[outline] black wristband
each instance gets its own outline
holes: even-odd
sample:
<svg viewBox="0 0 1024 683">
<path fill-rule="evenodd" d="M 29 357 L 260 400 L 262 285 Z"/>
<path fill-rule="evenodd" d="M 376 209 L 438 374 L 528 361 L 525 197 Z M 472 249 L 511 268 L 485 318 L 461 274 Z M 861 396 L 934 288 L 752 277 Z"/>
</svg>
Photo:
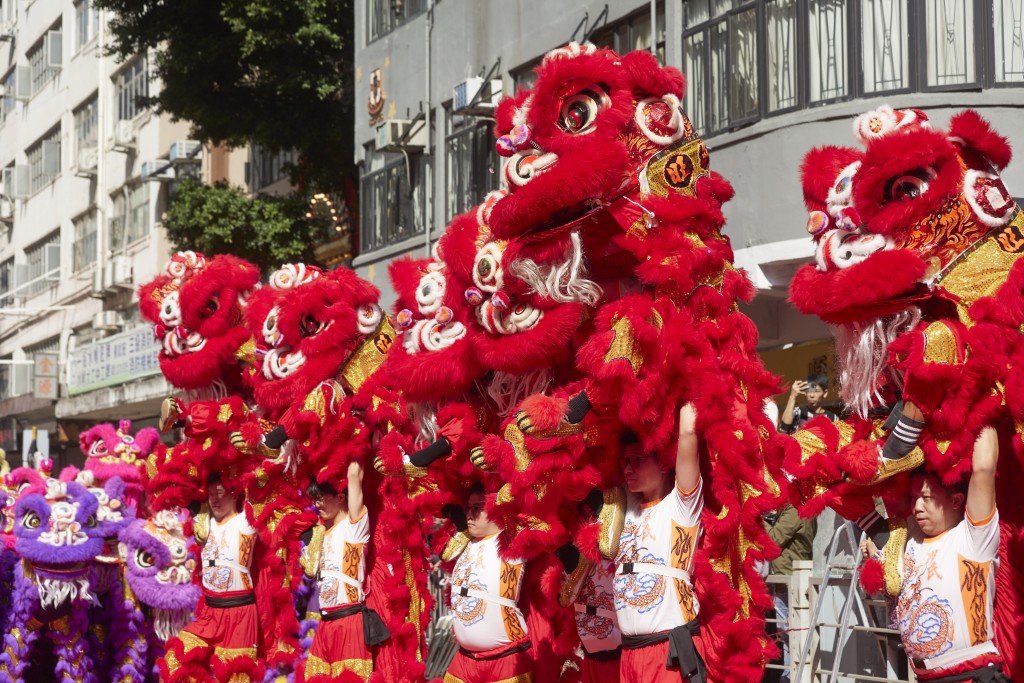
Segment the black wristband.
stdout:
<svg viewBox="0 0 1024 683">
<path fill-rule="evenodd" d="M 436 460 L 445 456 L 451 453 L 452 449 L 450 442 L 445 437 L 439 437 L 437 440 L 428 446 L 410 455 L 410 463 L 415 466 L 422 468 L 427 467 Z"/>
<path fill-rule="evenodd" d="M 581 391 L 580 393 L 570 399 L 568 403 L 568 407 L 565 418 L 568 423 L 573 424 L 577 424 L 583 420 L 592 407 L 585 391 Z"/>
<path fill-rule="evenodd" d="M 268 433 L 263 437 L 263 443 L 268 447 L 275 450 L 279 449 L 288 439 L 288 436 L 284 427 L 280 425 L 277 425 Z"/>
</svg>

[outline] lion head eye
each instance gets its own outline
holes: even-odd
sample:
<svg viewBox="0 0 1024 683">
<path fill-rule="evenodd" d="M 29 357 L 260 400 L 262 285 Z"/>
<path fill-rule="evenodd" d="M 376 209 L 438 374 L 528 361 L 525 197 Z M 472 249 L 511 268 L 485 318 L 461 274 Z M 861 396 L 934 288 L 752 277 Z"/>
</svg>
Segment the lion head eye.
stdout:
<svg viewBox="0 0 1024 683">
<path fill-rule="evenodd" d="M 87 528 L 96 528 L 98 524 L 97 518 L 93 515 L 89 515 L 85 520 L 84 525 Z"/>
<path fill-rule="evenodd" d="M 930 168 L 918 168 L 892 178 L 885 183 L 885 200 L 892 202 L 918 198 L 928 191 L 930 182 L 936 177 L 936 173 Z"/>
<path fill-rule="evenodd" d="M 610 99 L 601 86 L 594 85 L 579 92 L 565 99 L 562 104 L 559 119 L 559 125 L 566 132 L 572 134 L 588 133 L 593 126 L 600 111 L 610 104 Z"/>
<path fill-rule="evenodd" d="M 147 569 L 152 567 L 157 563 L 153 555 L 141 549 L 136 549 L 134 556 L 134 560 L 136 565 L 141 568 Z"/>
<path fill-rule="evenodd" d="M 208 319 L 214 315 L 215 315 L 219 307 L 219 303 L 216 298 L 211 298 L 204 303 L 199 312 L 200 317 L 204 319 Z"/>
<path fill-rule="evenodd" d="M 22 518 L 22 526 L 27 529 L 33 530 L 39 528 L 41 523 L 41 519 L 38 514 L 32 511 L 28 511 Z"/>
<path fill-rule="evenodd" d="M 324 327 L 323 323 L 311 315 L 305 315 L 300 322 L 300 333 L 307 338 L 315 335 L 322 331 Z"/>
</svg>

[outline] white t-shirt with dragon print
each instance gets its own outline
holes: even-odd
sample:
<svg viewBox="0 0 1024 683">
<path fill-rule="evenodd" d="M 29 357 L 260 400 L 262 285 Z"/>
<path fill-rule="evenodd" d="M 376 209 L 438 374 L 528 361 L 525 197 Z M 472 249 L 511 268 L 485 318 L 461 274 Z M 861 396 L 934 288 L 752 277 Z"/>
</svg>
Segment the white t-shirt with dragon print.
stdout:
<svg viewBox="0 0 1024 683">
<path fill-rule="evenodd" d="M 616 560 L 616 570 L 627 562 L 656 564 L 690 572 L 700 530 L 700 515 L 703 507 L 702 480 L 692 490 L 684 494 L 674 484 L 671 492 L 659 501 L 643 503 L 637 494 L 628 494 L 626 516 Z M 620 630 L 623 635 L 646 635 L 672 629 L 687 623 L 696 617 L 699 607 L 691 582 L 657 574 L 640 572 L 614 576 L 614 600 Z"/>
<path fill-rule="evenodd" d="M 904 579 L 896 604 L 894 617 L 908 657 L 927 663 L 927 668 L 938 671 L 996 650 L 993 641 L 993 607 L 1000 535 L 998 513 L 994 511 L 989 517 L 976 523 L 967 517 L 947 532 L 932 538 L 922 538 L 919 533 L 911 536 L 907 543 L 904 556 Z"/>
<path fill-rule="evenodd" d="M 320 557 L 319 600 L 320 610 L 328 610 L 350 604 L 362 602 L 365 598 L 364 586 L 366 563 L 366 550 L 370 539 L 369 516 L 365 506 L 361 515 L 353 521 L 346 515 L 325 532 Z"/>
<path fill-rule="evenodd" d="M 217 522 L 211 515 L 209 534 L 202 550 L 203 586 L 207 593 L 230 593 L 254 590 L 250 571 L 257 534 L 256 530 L 249 524 L 244 513 L 237 513 L 222 522 Z"/>
<path fill-rule="evenodd" d="M 594 565 L 583 581 L 575 601 L 575 617 L 578 634 L 586 652 L 595 653 L 613 650 L 621 646 L 621 636 L 616 617 L 613 578 L 614 565 L 605 562 Z"/>
<path fill-rule="evenodd" d="M 459 556 L 451 576 L 451 610 L 453 614 L 454 635 L 458 644 L 465 649 L 476 652 L 491 650 L 518 641 L 527 636 L 528 631 L 524 616 L 518 606 L 508 606 L 479 596 L 483 594 L 518 603 L 524 575 L 524 564 L 522 559 L 502 560 L 499 556 L 501 533 L 472 541 Z M 463 587 L 480 593 L 475 595 L 462 595 L 460 591 Z"/>
</svg>

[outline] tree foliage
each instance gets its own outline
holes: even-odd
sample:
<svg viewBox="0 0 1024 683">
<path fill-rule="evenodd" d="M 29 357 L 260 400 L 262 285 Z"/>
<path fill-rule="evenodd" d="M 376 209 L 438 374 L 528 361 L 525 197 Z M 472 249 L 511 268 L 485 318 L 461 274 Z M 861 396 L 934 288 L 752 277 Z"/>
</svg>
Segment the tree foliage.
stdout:
<svg viewBox="0 0 1024 683">
<path fill-rule="evenodd" d="M 255 263 L 267 272 L 287 262 L 315 263 L 313 244 L 325 228 L 319 221 L 307 219 L 307 204 L 297 197 L 274 197 L 261 195 L 251 198 L 241 189 L 221 184 L 210 187 L 188 177 L 179 185 L 164 217 L 164 223 L 169 237 L 177 250 L 194 250 L 208 255 L 230 253 Z"/>
<path fill-rule="evenodd" d="M 352 169 L 353 0 L 94 0 L 96 6 L 112 11 L 110 51 L 126 59 L 137 53 L 155 53 L 154 69 L 163 86 L 149 103 L 175 118 L 192 122 L 197 139 L 236 145 L 255 142 L 274 151 L 296 149 L 301 157 L 294 178 L 303 185 L 329 189 L 339 188 Z"/>
</svg>

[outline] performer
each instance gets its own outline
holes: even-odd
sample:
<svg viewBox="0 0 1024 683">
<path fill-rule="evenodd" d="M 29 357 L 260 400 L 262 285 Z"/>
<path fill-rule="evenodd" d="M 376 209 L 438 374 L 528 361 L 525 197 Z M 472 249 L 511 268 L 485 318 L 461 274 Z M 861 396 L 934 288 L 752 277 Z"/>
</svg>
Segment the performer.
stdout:
<svg viewBox="0 0 1024 683">
<path fill-rule="evenodd" d="M 208 476 L 207 487 L 210 512 L 209 531 L 204 541 L 198 527 L 195 536 L 202 544 L 202 572 L 203 598 L 198 605 L 196 619 L 166 644 L 165 657 L 158 662 L 162 680 L 167 682 L 209 680 L 208 676 L 199 677 L 202 673 L 211 674 L 215 680 L 247 683 L 262 677 L 257 661 L 260 629 L 254 589 L 252 560 L 257 534 L 242 510 L 242 500 L 236 493 L 225 488 L 219 473 L 215 472 Z"/>
<path fill-rule="evenodd" d="M 972 472 L 967 485 L 944 486 L 938 475 L 928 472 L 917 472 L 911 480 L 912 512 L 911 534 L 905 549 L 902 588 L 896 603 L 895 618 L 906 651 L 918 679 L 946 683 L 973 681 L 992 683 L 1010 680 L 1002 674 L 1002 659 L 993 640 L 993 609 L 1000 534 L 995 495 L 995 474 L 999 454 L 998 437 L 994 428 L 988 426 L 981 433 L 974 447 Z M 869 539 L 862 543 L 862 551 L 876 555 L 879 551 Z"/>
<path fill-rule="evenodd" d="M 362 465 L 354 460 L 348 465 L 346 490 L 341 494 L 329 483 L 313 483 L 306 489 L 318 512 L 324 530 L 321 542 L 313 541 L 308 548 L 310 562 L 318 553 L 318 596 L 321 619 L 299 680 L 337 680 L 343 671 L 351 674 L 346 680 L 367 680 L 373 671 L 373 660 L 370 646 L 386 640 L 386 635 L 368 643 L 364 618 L 383 628 L 380 618 L 365 609 L 366 558 L 371 536 L 369 515 L 364 502 Z"/>
<path fill-rule="evenodd" d="M 483 486 L 478 484 L 471 490 L 466 509 L 467 528 L 471 541 L 458 557 L 451 579 L 451 607 L 454 618 L 454 635 L 459 648 L 443 679 L 445 683 L 496 683 L 500 682 L 533 683 L 534 673 L 526 620 L 518 604 L 524 576 L 524 562 L 520 559 L 503 559 L 499 554 L 507 541 L 505 530 L 487 516 Z"/>
<path fill-rule="evenodd" d="M 674 473 L 662 465 L 655 454 L 645 453 L 637 443 L 626 443 L 623 455 L 626 487 L 629 491 L 626 518 L 616 560 L 614 588 L 615 607 L 622 636 L 621 682 L 626 683 L 666 683 L 683 679 L 696 683 L 703 683 L 706 678 L 697 614 L 699 608 L 689 573 L 701 527 L 700 521 L 703 499 L 696 431 L 696 413 L 692 404 L 687 404 L 679 411 L 679 431 Z"/>
<path fill-rule="evenodd" d="M 606 562 L 594 563 L 584 579 L 574 602 L 577 630 L 584 655 L 580 672 L 581 683 L 617 683 L 620 679 L 622 639 L 615 610 L 613 581 L 614 577 Z"/>
</svg>

